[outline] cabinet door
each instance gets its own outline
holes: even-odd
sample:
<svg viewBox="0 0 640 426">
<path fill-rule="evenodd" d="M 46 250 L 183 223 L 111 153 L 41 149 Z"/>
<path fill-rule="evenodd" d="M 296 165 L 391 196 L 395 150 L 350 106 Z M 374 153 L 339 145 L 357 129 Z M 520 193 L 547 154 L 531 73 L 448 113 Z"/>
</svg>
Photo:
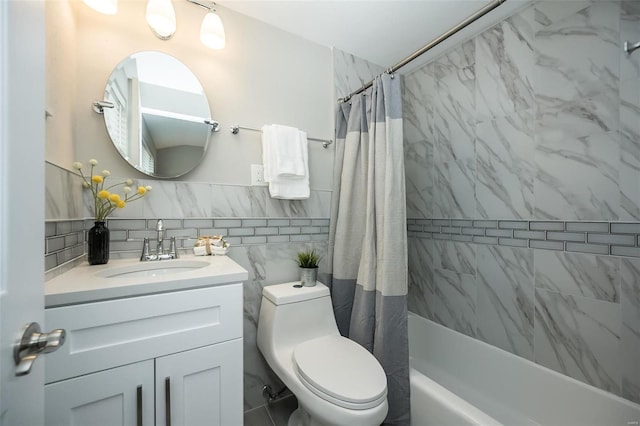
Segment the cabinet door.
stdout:
<svg viewBox="0 0 640 426">
<path fill-rule="evenodd" d="M 242 425 L 243 413 L 242 338 L 166 356 L 156 359 L 156 425 L 187 426 L 213 425 L 229 426 Z"/>
<path fill-rule="evenodd" d="M 153 360 L 150 360 L 45 385 L 45 423 L 50 426 L 83 425 L 122 426 L 154 426 L 154 367 Z"/>
</svg>

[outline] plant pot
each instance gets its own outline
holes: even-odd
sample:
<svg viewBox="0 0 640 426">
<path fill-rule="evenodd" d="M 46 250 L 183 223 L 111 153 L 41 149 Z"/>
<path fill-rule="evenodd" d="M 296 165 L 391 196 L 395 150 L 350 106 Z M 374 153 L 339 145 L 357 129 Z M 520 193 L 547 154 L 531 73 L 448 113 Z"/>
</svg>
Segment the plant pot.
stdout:
<svg viewBox="0 0 640 426">
<path fill-rule="evenodd" d="M 96 221 L 88 233 L 87 248 L 87 259 L 90 265 L 99 265 L 108 263 L 109 259 L 109 254 L 110 232 L 104 221 Z"/>
<path fill-rule="evenodd" d="M 317 279 L 318 267 L 306 268 L 300 267 L 300 285 L 305 286 L 311 287 L 316 285 Z"/>
</svg>

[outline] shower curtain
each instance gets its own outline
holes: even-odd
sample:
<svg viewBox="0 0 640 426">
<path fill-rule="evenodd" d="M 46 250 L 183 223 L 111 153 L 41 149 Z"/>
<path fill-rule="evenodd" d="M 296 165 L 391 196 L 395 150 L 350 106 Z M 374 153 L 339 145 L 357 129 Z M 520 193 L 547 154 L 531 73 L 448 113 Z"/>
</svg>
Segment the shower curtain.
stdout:
<svg viewBox="0 0 640 426">
<path fill-rule="evenodd" d="M 359 343 L 373 353 L 383 367 L 387 376 L 389 412 L 384 424 L 408 425 L 410 417 L 407 321 L 407 253 L 404 158 L 403 153 L 401 83 L 399 78 L 384 74 L 375 79 L 371 88 L 339 106 L 336 123 L 336 147 L 329 241 L 329 279 L 336 320 L 341 334 Z"/>
</svg>

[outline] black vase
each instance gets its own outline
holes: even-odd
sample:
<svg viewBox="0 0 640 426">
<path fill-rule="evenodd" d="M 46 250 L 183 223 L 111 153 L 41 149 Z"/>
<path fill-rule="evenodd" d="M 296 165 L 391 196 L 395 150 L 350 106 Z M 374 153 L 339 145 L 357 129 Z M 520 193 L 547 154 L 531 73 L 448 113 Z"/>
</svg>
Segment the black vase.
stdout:
<svg viewBox="0 0 640 426">
<path fill-rule="evenodd" d="M 89 264 L 92 265 L 106 264 L 109 260 L 109 254 L 110 232 L 104 221 L 95 221 L 93 227 L 89 230 L 88 237 L 87 256 Z"/>
</svg>

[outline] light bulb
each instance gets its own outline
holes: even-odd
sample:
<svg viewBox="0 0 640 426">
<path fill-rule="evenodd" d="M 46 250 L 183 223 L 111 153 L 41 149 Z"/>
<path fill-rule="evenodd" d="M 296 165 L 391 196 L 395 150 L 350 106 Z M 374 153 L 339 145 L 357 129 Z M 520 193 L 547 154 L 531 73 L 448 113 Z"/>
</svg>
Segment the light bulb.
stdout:
<svg viewBox="0 0 640 426">
<path fill-rule="evenodd" d="M 146 12 L 146 19 L 153 32 L 160 38 L 164 40 L 171 38 L 176 30 L 176 16 L 171 0 L 148 0 Z"/>
<path fill-rule="evenodd" d="M 223 49 L 225 46 L 225 34 L 223 25 L 219 16 L 213 11 L 209 11 L 205 16 L 202 22 L 200 36 L 201 42 L 206 46 L 212 49 Z"/>
<path fill-rule="evenodd" d="M 118 7 L 118 0 L 82 0 L 86 5 L 98 12 L 108 15 L 113 15 L 117 13 Z"/>
</svg>

